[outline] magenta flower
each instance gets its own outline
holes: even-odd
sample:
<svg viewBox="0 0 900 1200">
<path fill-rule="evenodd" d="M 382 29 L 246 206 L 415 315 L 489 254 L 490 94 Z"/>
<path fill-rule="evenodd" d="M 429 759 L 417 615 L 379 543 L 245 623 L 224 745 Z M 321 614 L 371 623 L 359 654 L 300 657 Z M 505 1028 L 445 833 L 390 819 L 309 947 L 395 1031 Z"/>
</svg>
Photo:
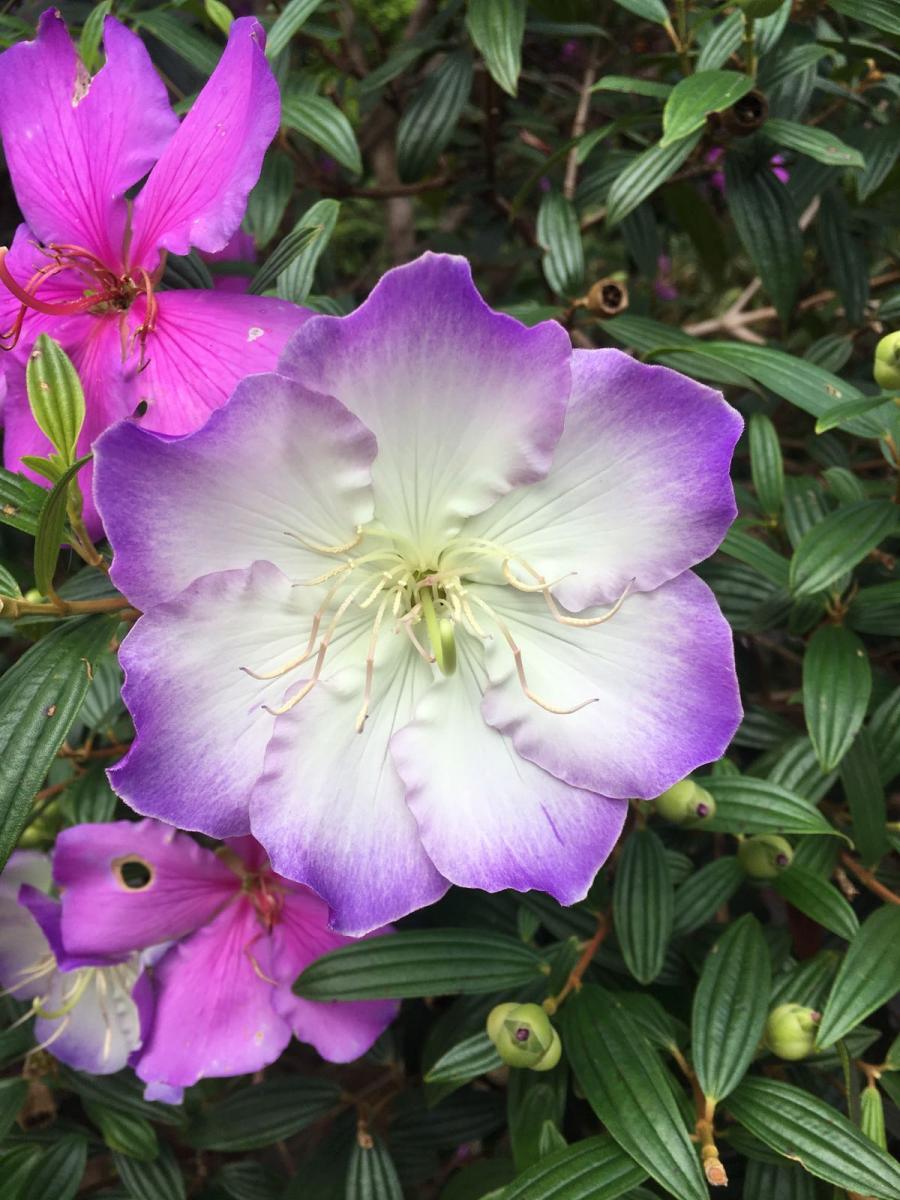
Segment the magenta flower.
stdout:
<svg viewBox="0 0 900 1200">
<path fill-rule="evenodd" d="M 36 41 L 17 44 L 0 55 L 0 132 L 17 199 L 28 225 L 19 227 L 10 252 L 0 255 L 0 324 L 7 347 L 17 346 L 7 363 L 9 394 L 5 410 L 5 462 L 17 470 L 23 455 L 46 455 L 50 446 L 29 414 L 23 369 L 35 337 L 44 330 L 59 340 L 72 357 L 85 385 L 87 412 L 80 448 L 83 453 L 109 424 L 145 405 L 147 427 L 163 433 L 182 433 L 198 427 L 244 375 L 272 368 L 287 338 L 309 314 L 281 300 L 206 291 L 158 291 L 166 252 L 220 251 L 237 230 L 266 148 L 280 124 L 279 89 L 264 57 L 262 28 L 251 18 L 235 21 L 220 63 L 180 126 L 141 40 L 110 16 L 104 22 L 105 65 L 92 79 L 85 70 L 57 10 L 42 15 Z M 124 196 L 149 171 L 146 182 L 133 202 Z M 90 478 L 81 476 L 89 507 Z"/>
<path fill-rule="evenodd" d="M 249 838 L 237 840 L 216 854 L 199 846 L 190 837 L 153 821 L 123 822 L 67 828 L 57 838 L 53 876 L 63 892 L 61 934 L 68 953 L 120 956 L 164 942 L 176 942 L 148 971 L 141 1007 L 146 1006 L 144 1044 L 134 1064 L 138 1076 L 150 1085 L 149 1098 L 177 1101 L 182 1088 L 202 1078 L 250 1073 L 276 1060 L 293 1035 L 315 1047 L 330 1062 L 352 1061 L 366 1051 L 392 1020 L 397 1010 L 396 1001 L 314 1002 L 295 997 L 290 986 L 308 963 L 349 940 L 328 930 L 326 905 L 308 890 L 273 873 L 260 846 Z"/>
<path fill-rule="evenodd" d="M 709 175 L 709 182 L 712 187 L 724 195 L 726 191 L 726 181 L 724 167 L 725 148 L 720 146 L 711 148 L 705 155 L 705 161 L 709 164 L 722 164 Z M 785 160 L 783 155 L 776 153 L 769 158 L 768 166 L 772 173 L 781 183 L 786 184 L 790 178 L 790 172 L 785 166 Z"/>
<path fill-rule="evenodd" d="M 164 439 L 127 420 L 106 433 L 97 446 L 97 501 L 115 552 L 112 575 L 143 613 L 120 650 L 137 740 L 111 774 L 114 787 L 139 812 L 224 837 L 254 832 L 280 874 L 307 884 L 328 902 L 341 932 L 363 933 L 435 900 L 452 883 L 489 890 L 542 888 L 566 904 L 582 898 L 619 834 L 630 797 L 654 797 L 699 765 L 721 756 L 741 718 L 730 631 L 709 589 L 688 569 L 717 547 L 736 512 L 728 465 L 743 422 L 720 394 L 664 367 L 644 365 L 615 350 L 572 352 L 567 334 L 555 321 L 528 328 L 484 304 L 463 259 L 431 254 L 387 274 L 362 306 L 346 318 L 315 316 L 292 338 L 276 373 L 248 378 L 202 430 L 180 439 Z"/>
</svg>

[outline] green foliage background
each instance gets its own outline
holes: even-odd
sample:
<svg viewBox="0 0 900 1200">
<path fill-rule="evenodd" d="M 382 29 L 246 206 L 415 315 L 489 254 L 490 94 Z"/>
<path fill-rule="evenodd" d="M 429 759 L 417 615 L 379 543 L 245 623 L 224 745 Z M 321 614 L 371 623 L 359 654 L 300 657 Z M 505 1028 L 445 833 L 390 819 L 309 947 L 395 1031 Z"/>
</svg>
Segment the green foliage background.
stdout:
<svg viewBox="0 0 900 1200">
<path fill-rule="evenodd" d="M 740 516 L 720 552 L 701 568 L 734 628 L 746 717 L 727 756 L 704 773 L 717 816 L 688 828 L 638 809 L 586 902 L 566 911 L 546 896 L 458 892 L 404 923 L 401 936 L 339 953 L 363 956 L 353 975 L 322 959 L 297 984 L 313 998 L 392 994 L 406 999 L 400 1019 L 362 1061 L 337 1069 L 296 1043 L 263 1078 L 203 1081 L 177 1110 L 144 1101 L 135 1078 L 80 1076 L 39 1053 L 11 998 L 0 1043 L 1 1200 L 226 1200 L 480 1200 L 702 1199 L 707 1193 L 696 1136 L 713 1138 L 730 1182 L 716 1193 L 751 1200 L 900 1196 L 900 1167 L 885 1148 L 900 1132 L 900 1050 L 896 1038 L 900 984 L 900 674 L 900 408 L 871 381 L 875 343 L 900 323 L 899 0 L 787 0 L 748 24 L 737 4 L 650 0 L 298 0 L 286 4 L 116 3 L 60 5 L 95 68 L 102 17 L 110 10 L 140 32 L 184 111 L 215 64 L 233 11 L 254 10 L 269 28 L 269 54 L 283 91 L 283 125 L 247 211 L 260 256 L 252 286 L 330 313 L 349 312 L 386 268 L 426 248 L 465 254 L 488 301 L 526 321 L 561 320 L 577 346 L 619 346 L 719 386 L 749 421 L 734 463 Z M 49 847 L 64 824 L 125 816 L 102 772 L 130 740 L 108 616 L 9 619 L 0 612 L 0 845 Z M 103 596 L 107 579 L 57 547 L 72 540 L 41 490 L 7 473 L 0 475 L 0 592 L 14 598 L 52 580 L 64 601 Z M 558 1009 L 564 1061 L 549 1074 L 503 1068 L 482 1029 L 497 1002 L 558 994 L 587 946 L 585 981 Z M 799 1063 L 782 1062 L 759 1045 L 765 1014 L 784 1001 L 820 1009 L 819 1051 Z M 794 847 L 791 865 L 768 883 L 748 879 L 736 856 L 739 836 L 783 834 Z M 3 45 L 31 35 L 41 4 L 8 4 L 0 15 Z M 210 285 L 208 269 L 194 257 L 169 264 L 168 287 Z M 7 242 L 18 219 L 10 187 L 3 186 L 0 217 Z M 422 946 L 441 951 L 442 971 L 423 967 Z"/>
</svg>

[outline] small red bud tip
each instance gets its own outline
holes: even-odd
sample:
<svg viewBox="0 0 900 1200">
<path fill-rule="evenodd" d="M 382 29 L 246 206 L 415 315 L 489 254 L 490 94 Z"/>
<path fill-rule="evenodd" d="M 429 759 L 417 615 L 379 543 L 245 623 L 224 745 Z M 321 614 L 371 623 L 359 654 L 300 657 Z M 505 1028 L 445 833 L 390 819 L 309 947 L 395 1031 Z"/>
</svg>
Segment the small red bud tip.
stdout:
<svg viewBox="0 0 900 1200">
<path fill-rule="evenodd" d="M 709 806 L 705 803 L 701 802 L 696 807 L 696 814 L 698 818 L 705 818 L 709 812 Z"/>
<path fill-rule="evenodd" d="M 776 857 L 775 861 L 778 866 L 783 868 L 789 864 L 790 860 L 787 855 L 783 853 L 779 853 Z"/>
<path fill-rule="evenodd" d="M 821 1020 L 821 1013 L 816 1011 L 811 1011 L 809 1014 L 809 1019 L 814 1023 L 819 1023 Z"/>
<path fill-rule="evenodd" d="M 528 1040 L 531 1031 L 526 1027 L 518 1027 L 515 1032 L 515 1037 L 518 1042 L 524 1042 Z"/>
</svg>

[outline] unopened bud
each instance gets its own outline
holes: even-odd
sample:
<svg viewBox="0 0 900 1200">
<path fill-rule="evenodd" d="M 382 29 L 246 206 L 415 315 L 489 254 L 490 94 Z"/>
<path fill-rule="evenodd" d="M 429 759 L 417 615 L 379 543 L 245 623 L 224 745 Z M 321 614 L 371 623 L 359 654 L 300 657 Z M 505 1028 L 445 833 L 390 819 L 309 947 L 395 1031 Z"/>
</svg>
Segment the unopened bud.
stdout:
<svg viewBox="0 0 900 1200">
<path fill-rule="evenodd" d="M 737 856 L 741 867 L 750 878 L 761 880 L 769 880 L 775 878 L 790 865 L 793 858 L 793 849 L 786 839 L 777 835 L 759 835 L 748 838 L 741 842 Z"/>
<path fill-rule="evenodd" d="M 814 1053 L 817 1028 L 821 1018 L 820 1013 L 802 1005 L 794 1003 L 786 1003 L 778 1006 L 769 1013 L 764 1032 L 764 1044 L 774 1055 L 789 1061 L 798 1061 Z"/>
<path fill-rule="evenodd" d="M 557 1063 L 562 1049 L 558 1035 L 551 1025 L 548 1015 L 541 1006 L 533 1003 L 523 1004 L 505 1003 L 495 1007 L 488 1016 L 486 1024 L 487 1032 L 503 1061 L 511 1066 L 547 1070 Z"/>
<path fill-rule="evenodd" d="M 679 824 L 692 820 L 701 819 L 713 816 L 715 812 L 715 802 L 711 794 L 690 779 L 685 779 L 670 788 L 655 800 L 654 805 L 658 814 L 673 824 Z"/>
<path fill-rule="evenodd" d="M 900 390 L 900 331 L 895 331 L 882 338 L 876 346 L 873 369 L 873 375 L 876 382 L 882 388 L 887 391 Z"/>
</svg>

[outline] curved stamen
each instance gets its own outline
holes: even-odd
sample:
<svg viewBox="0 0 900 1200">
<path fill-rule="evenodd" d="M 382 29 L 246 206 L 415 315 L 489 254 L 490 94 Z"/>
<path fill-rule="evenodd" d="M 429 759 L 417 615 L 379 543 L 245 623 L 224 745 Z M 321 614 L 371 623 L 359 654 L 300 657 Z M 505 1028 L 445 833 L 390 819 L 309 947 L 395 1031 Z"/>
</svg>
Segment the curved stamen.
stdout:
<svg viewBox="0 0 900 1200">
<path fill-rule="evenodd" d="M 357 529 L 354 538 L 340 545 L 329 546 L 318 543 L 306 538 L 301 534 L 288 530 L 284 531 L 285 535 L 296 540 L 309 550 L 326 555 L 334 555 L 344 553 L 353 549 L 361 543 L 363 536 L 361 529 Z"/>
<path fill-rule="evenodd" d="M 372 628 L 366 659 L 366 672 L 363 702 L 356 720 L 355 728 L 358 733 L 362 732 L 369 711 L 374 677 L 375 654 L 380 630 L 390 597 L 386 596 L 381 600 Z"/>
<path fill-rule="evenodd" d="M 550 582 L 546 581 L 534 572 L 539 581 L 533 585 L 524 583 L 513 575 L 509 564 L 511 559 L 507 557 L 503 560 L 502 569 L 504 577 L 512 587 L 524 593 L 534 593 L 541 592 L 554 587 L 564 580 L 577 574 L 575 571 L 570 571 Z M 525 562 L 516 556 L 517 561 Z"/>
<path fill-rule="evenodd" d="M 112 297 L 102 295 L 83 297 L 78 300 L 63 302 L 51 302 L 42 300 L 24 287 L 14 278 L 5 261 L 9 252 L 7 247 L 0 247 L 0 278 L 9 291 L 27 307 L 48 315 L 61 316 L 82 313 Z"/>
<path fill-rule="evenodd" d="M 610 609 L 605 613 L 593 618 L 581 618 L 569 616 L 560 612 L 555 601 L 548 591 L 544 592 L 545 599 L 555 620 L 564 625 L 577 628 L 588 628 L 600 625 L 611 619 L 620 610 L 626 599 L 635 580 L 631 579 L 622 593 Z"/>
</svg>

